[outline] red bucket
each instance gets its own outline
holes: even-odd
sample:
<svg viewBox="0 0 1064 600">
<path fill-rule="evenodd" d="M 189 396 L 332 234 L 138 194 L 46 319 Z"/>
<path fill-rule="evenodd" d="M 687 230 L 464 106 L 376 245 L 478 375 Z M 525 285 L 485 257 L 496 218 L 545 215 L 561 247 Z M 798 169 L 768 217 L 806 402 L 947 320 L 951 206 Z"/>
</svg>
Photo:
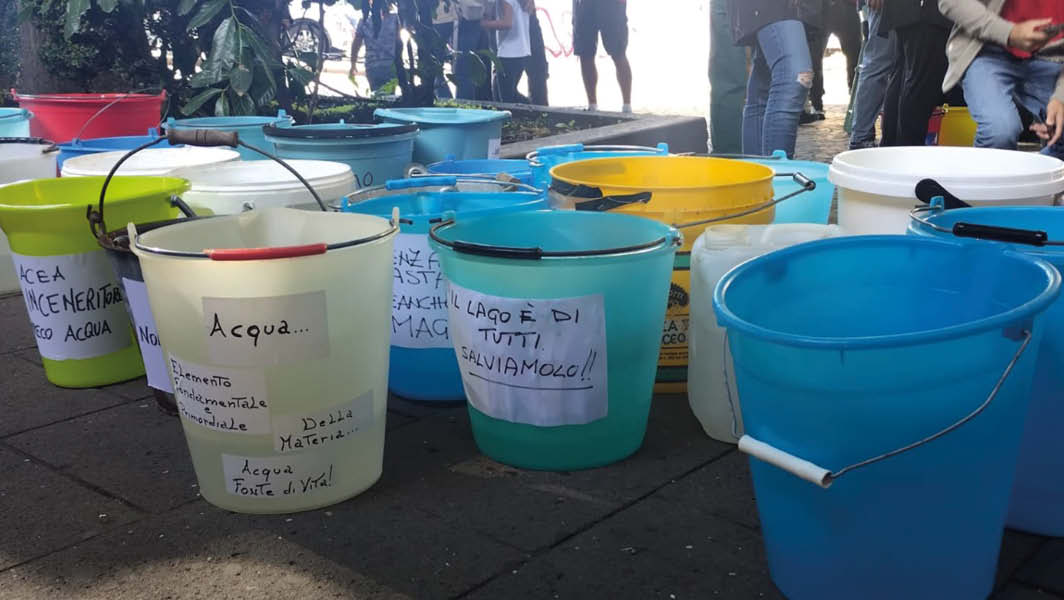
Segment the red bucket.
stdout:
<svg viewBox="0 0 1064 600">
<path fill-rule="evenodd" d="M 20 107 L 34 112 L 36 118 L 30 121 L 30 135 L 51 140 L 59 143 L 69 141 L 76 137 L 80 139 L 142 135 L 147 129 L 159 126 L 165 90 L 158 95 L 109 93 L 85 94 L 75 93 L 65 94 L 20 95 L 11 90 Z"/>
</svg>

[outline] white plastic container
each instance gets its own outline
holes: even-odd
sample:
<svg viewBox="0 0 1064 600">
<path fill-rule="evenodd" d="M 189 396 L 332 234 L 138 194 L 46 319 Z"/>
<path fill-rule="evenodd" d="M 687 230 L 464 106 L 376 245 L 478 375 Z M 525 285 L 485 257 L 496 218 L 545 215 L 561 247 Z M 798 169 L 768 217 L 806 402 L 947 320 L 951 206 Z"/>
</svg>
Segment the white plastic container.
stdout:
<svg viewBox="0 0 1064 600">
<path fill-rule="evenodd" d="M 839 226 L 811 224 L 729 225 L 711 226 L 696 240 L 691 252 L 691 322 L 689 343 L 688 398 L 692 410 L 709 436 L 721 441 L 736 443 L 743 430 L 731 356 L 725 345 L 725 330 L 718 326 L 712 304 L 713 291 L 720 279 L 735 266 L 761 255 L 796 244 L 843 235 Z M 733 413 L 735 429 L 733 433 Z"/>
<path fill-rule="evenodd" d="M 199 214 L 233 214 L 257 208 L 307 206 L 320 210 L 305 186 L 291 173 L 273 161 L 244 161 L 224 163 L 205 167 L 184 168 L 173 171 L 170 175 L 188 180 L 191 188 L 181 197 Z M 349 165 L 337 162 L 312 160 L 286 160 L 315 190 L 328 207 L 355 189 L 355 178 Z"/>
<path fill-rule="evenodd" d="M 241 155 L 233 150 L 214 147 L 197 147 L 187 146 L 174 148 L 151 148 L 140 151 L 122 164 L 117 173 L 121 175 L 137 175 L 156 176 L 169 175 L 171 171 L 185 167 L 199 167 L 239 160 Z M 125 150 L 120 150 L 72 157 L 64 161 L 61 172 L 62 177 L 83 176 L 106 176 L 117 162 L 129 152 Z"/>
<path fill-rule="evenodd" d="M 0 186 L 18 181 L 56 177 L 58 149 L 49 143 L 2 142 L 0 146 Z M 20 288 L 10 252 L 10 247 L 6 235 L 0 230 L 0 294 L 19 291 Z"/>
<path fill-rule="evenodd" d="M 271 208 L 174 224 L 136 236 L 130 224 L 132 248 L 139 260 L 202 496 L 212 504 L 235 512 L 278 513 L 308 510 L 340 502 L 369 488 L 381 475 L 384 443 L 393 278 L 392 255 L 397 225 L 375 216 Z"/>
<path fill-rule="evenodd" d="M 1064 188 L 1064 162 L 1052 157 L 1036 153 L 982 148 L 925 146 L 921 147 L 888 147 L 853 150 L 836 155 L 829 171 L 829 179 L 838 188 L 838 225 L 851 234 L 904 234 L 908 228 L 910 210 L 919 203 L 915 195 L 915 186 L 920 179 L 933 178 L 957 197 L 973 205 L 1052 205 Z"/>
</svg>

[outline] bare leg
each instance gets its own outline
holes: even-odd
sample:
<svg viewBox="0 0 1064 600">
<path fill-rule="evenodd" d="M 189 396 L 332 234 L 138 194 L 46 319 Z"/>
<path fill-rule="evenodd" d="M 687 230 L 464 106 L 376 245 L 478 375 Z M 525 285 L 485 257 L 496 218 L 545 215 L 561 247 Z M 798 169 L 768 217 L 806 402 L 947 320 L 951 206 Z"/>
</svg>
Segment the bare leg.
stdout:
<svg viewBox="0 0 1064 600">
<path fill-rule="evenodd" d="M 597 82 L 598 76 L 595 61 L 595 55 L 590 56 L 579 56 L 583 81 L 588 100 L 589 105 L 597 105 Z"/>
<path fill-rule="evenodd" d="M 617 79 L 621 90 L 623 103 L 626 105 L 631 105 L 632 77 L 632 71 L 626 55 L 613 58 L 615 66 Z"/>
</svg>

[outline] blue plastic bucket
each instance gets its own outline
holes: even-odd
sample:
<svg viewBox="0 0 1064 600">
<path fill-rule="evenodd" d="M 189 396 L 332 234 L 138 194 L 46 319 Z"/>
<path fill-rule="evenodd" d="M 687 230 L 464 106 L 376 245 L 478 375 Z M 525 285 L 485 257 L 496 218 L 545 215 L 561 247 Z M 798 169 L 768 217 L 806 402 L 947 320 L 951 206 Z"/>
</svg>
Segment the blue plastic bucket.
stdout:
<svg viewBox="0 0 1064 600">
<path fill-rule="evenodd" d="M 33 113 L 25 109 L 17 108 L 0 108 L 0 137 L 11 138 L 26 138 L 30 136 L 30 131 L 29 122 L 34 117 Z"/>
<path fill-rule="evenodd" d="M 373 116 L 388 123 L 414 123 L 420 128 L 420 133 L 414 143 L 413 160 L 423 165 L 445 160 L 450 156 L 458 160 L 498 158 L 502 135 L 502 123 L 511 117 L 510 111 L 429 107 L 410 108 L 376 109 Z"/>
<path fill-rule="evenodd" d="M 448 332 L 447 282 L 441 271 L 437 254 L 429 247 L 428 231 L 432 224 L 439 222 L 445 213 L 451 211 L 463 218 L 546 208 L 545 199 L 536 191 L 502 192 L 502 184 L 493 192 L 423 191 L 429 179 L 440 185 L 456 185 L 452 178 L 424 178 L 390 181 L 382 188 L 393 193 L 350 204 L 345 199 L 341 211 L 388 217 L 397 206 L 400 216 L 400 232 L 394 247 L 393 264 L 394 268 L 389 385 L 390 392 L 407 399 L 426 402 L 457 402 L 465 399 L 458 363 Z"/>
<path fill-rule="evenodd" d="M 530 153 L 526 157 L 532 169 L 533 180 L 531 185 L 543 189 L 548 189 L 551 182 L 550 171 L 554 166 L 569 162 L 599 158 L 604 158 L 634 156 L 665 156 L 669 154 L 668 143 L 659 143 L 655 148 L 636 146 L 586 146 L 582 144 L 562 145 L 544 147 Z"/>
<path fill-rule="evenodd" d="M 270 153 L 275 153 L 275 148 L 266 138 L 263 132 L 263 127 L 269 125 L 277 127 L 286 127 L 291 125 L 293 121 L 282 108 L 275 117 L 253 116 L 208 117 L 175 120 L 171 117 L 166 122 L 165 127 L 177 129 L 210 129 L 224 131 L 234 131 L 239 133 L 241 141 Z M 235 148 L 241 155 L 242 160 L 265 160 L 267 157 L 243 147 Z"/>
<path fill-rule="evenodd" d="M 532 185 L 532 172 L 528 161 L 524 159 L 488 159 L 456 160 L 451 156 L 446 160 L 428 165 L 424 170 L 429 174 L 437 176 L 448 176 L 452 175 L 461 178 L 494 179 L 504 174 L 524 184 Z"/>
<path fill-rule="evenodd" d="M 267 126 L 263 131 L 280 158 L 321 160 L 346 163 L 351 167 L 356 179 L 355 187 L 360 188 L 378 185 L 386 181 L 403 178 L 406 167 L 411 163 L 414 143 L 418 135 L 417 125 L 371 124 L 347 124 L 342 121 L 337 123 L 279 127 Z"/>
<path fill-rule="evenodd" d="M 483 453 L 500 462 L 531 469 L 565 470 L 595 467 L 618 461 L 639 449 L 646 429 L 674 254 L 683 237 L 670 226 L 639 217 L 614 213 L 563 211 L 536 211 L 448 221 L 433 227 L 430 236 L 449 284 L 449 327 L 467 395 L 474 439 Z"/>
<path fill-rule="evenodd" d="M 132 150 L 142 145 L 160 138 L 158 131 L 154 128 L 150 128 L 145 136 L 126 136 L 80 140 L 75 139 L 65 143 L 59 144 L 60 151 L 57 159 L 58 167 L 62 168 L 63 162 L 69 158 L 91 154 L 120 150 Z M 161 142 L 152 148 L 179 147 L 172 145 L 168 142 Z"/>
<path fill-rule="evenodd" d="M 1064 426 L 1064 331 L 1064 302 L 1058 300 L 1046 312 L 1044 320 L 1045 333 L 1039 352 L 1025 431 L 1022 441 L 1007 526 L 1043 535 L 1058 537 L 1064 536 L 1064 437 L 1060 434 Z M 1029 230 L 1045 231 L 1050 241 L 1064 241 L 1064 215 L 1059 207 L 980 207 L 934 212 L 926 217 L 925 223 L 913 220 L 908 231 L 913 235 L 953 238 L 952 228 L 958 223 L 964 223 Z M 1047 260 L 1059 269 L 1064 269 L 1064 247 L 1011 244 L 1012 250 Z M 946 228 L 946 232 L 936 230 L 935 226 Z"/>
<path fill-rule="evenodd" d="M 985 598 L 992 589 L 1042 326 L 1041 315 L 1060 294 L 1060 274 L 1047 262 L 985 244 L 972 244 L 896 235 L 844 237 L 798 245 L 754 259 L 730 271 L 716 286 L 713 303 L 720 325 L 727 328 L 746 435 L 740 438 L 739 449 L 757 457 L 750 464 L 771 575 L 784 594 L 791 599 L 916 598 Z"/>
<path fill-rule="evenodd" d="M 830 164 L 810 161 L 800 161 L 787 159 L 785 151 L 777 150 L 770 157 L 758 158 L 742 157 L 746 161 L 761 164 L 772 168 L 777 174 L 773 184 L 776 198 L 799 190 L 800 186 L 792 177 L 793 173 L 800 172 L 816 184 L 816 188 L 812 191 L 777 205 L 774 223 L 807 223 L 828 224 L 835 187 L 828 179 Z"/>
</svg>

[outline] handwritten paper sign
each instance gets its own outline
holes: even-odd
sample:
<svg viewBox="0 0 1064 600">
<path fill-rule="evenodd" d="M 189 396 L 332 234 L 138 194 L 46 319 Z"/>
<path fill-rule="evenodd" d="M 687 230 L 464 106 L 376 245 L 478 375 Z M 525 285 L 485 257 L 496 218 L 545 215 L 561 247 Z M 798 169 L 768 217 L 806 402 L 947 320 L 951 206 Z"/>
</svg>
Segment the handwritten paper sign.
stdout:
<svg viewBox="0 0 1064 600">
<path fill-rule="evenodd" d="M 128 304 L 133 318 L 134 326 L 146 372 L 148 385 L 153 388 L 169 393 L 173 391 L 165 360 L 159 339 L 156 325 L 150 307 L 145 283 L 123 277 L 122 282 Z"/>
<path fill-rule="evenodd" d="M 104 355 L 128 347 L 132 342 L 122 291 L 103 251 L 43 257 L 28 256 L 12 253 L 16 270 L 41 356 L 52 360 L 84 359 Z"/>
<path fill-rule="evenodd" d="M 219 431 L 256 435 L 270 433 L 270 415 L 264 375 L 262 369 L 230 369 L 195 364 L 170 354 L 169 358 L 174 392 L 181 416 L 190 422 Z"/>
<path fill-rule="evenodd" d="M 234 366 L 266 366 L 289 362 L 299 362 L 328 357 L 329 349 L 325 291 L 272 297 L 238 298 L 203 298 L 204 325 L 207 338 L 208 355 L 213 363 Z"/>
<path fill-rule="evenodd" d="M 426 234 L 398 234 L 393 252 L 393 301 L 391 345 L 409 348 L 451 348 L 451 343 L 448 330 L 447 299 L 447 281 L 442 272 L 436 252 L 431 249 Z"/>
<path fill-rule="evenodd" d="M 334 474 L 335 468 L 331 461 L 323 459 L 319 453 L 310 453 L 279 457 L 248 457 L 223 454 L 222 458 L 226 489 L 229 494 L 245 497 L 274 498 L 286 496 L 303 496 L 331 487 L 335 484 Z"/>
<path fill-rule="evenodd" d="M 303 415 L 289 416 L 280 416 L 273 419 L 274 449 L 279 452 L 290 452 L 317 448 L 343 441 L 370 427 L 374 421 L 372 391 L 367 391 L 353 400 L 325 410 Z"/>
<path fill-rule="evenodd" d="M 491 296 L 465 289 L 452 283 L 449 287 L 449 314 L 454 345 L 468 399 L 478 410 L 497 419 L 540 426 L 584 424 L 605 417 L 608 411 L 606 338 L 603 300 L 601 295 L 556 299 L 520 299 Z"/>
</svg>

